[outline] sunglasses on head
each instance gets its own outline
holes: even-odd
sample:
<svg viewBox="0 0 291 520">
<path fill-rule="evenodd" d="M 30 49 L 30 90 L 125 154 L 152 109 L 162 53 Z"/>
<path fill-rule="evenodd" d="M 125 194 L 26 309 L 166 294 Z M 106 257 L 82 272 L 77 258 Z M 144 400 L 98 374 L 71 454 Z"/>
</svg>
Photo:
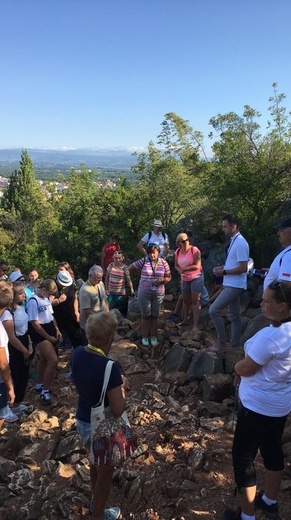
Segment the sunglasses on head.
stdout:
<svg viewBox="0 0 291 520">
<path fill-rule="evenodd" d="M 282 286 L 281 282 L 276 280 L 277 281 L 272 282 L 269 287 L 272 289 L 276 289 L 280 288 L 280 290 L 284 299 L 284 302 L 285 300 L 286 304 L 288 304 L 287 299 Z"/>
<path fill-rule="evenodd" d="M 155 249 L 159 249 L 159 245 L 155 243 L 150 243 L 149 246 L 150 248 Z"/>
</svg>

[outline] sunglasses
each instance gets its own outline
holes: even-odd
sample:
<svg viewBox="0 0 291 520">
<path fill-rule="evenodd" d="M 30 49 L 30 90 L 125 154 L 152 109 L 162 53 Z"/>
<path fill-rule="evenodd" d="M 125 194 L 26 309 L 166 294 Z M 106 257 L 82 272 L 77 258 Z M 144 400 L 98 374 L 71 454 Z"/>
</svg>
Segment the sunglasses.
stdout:
<svg viewBox="0 0 291 520">
<path fill-rule="evenodd" d="M 282 286 L 281 282 L 277 281 L 275 281 L 271 283 L 269 287 L 272 289 L 276 289 L 280 288 L 280 290 L 284 299 L 284 300 L 288 306 L 288 304 L 287 299 L 283 289 Z"/>
<path fill-rule="evenodd" d="M 159 249 L 159 245 L 155 243 L 150 243 L 148 247 L 152 248 L 153 249 Z"/>
<path fill-rule="evenodd" d="M 180 240 L 179 243 L 185 243 L 189 241 L 189 239 L 184 239 L 186 240 Z"/>
</svg>

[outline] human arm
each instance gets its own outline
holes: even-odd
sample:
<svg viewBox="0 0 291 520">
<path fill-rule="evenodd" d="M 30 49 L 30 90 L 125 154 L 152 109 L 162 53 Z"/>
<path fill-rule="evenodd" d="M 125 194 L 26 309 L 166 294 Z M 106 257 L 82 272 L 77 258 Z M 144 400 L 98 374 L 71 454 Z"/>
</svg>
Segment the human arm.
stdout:
<svg viewBox="0 0 291 520">
<path fill-rule="evenodd" d="M 109 294 L 109 273 L 111 268 L 110 267 L 110 263 L 109 265 L 106 272 L 105 283 L 105 289 L 107 294 Z"/>
<path fill-rule="evenodd" d="M 14 324 L 13 320 L 6 320 L 2 322 L 7 334 L 10 342 L 12 346 L 22 353 L 24 357 L 24 360 L 28 358 L 30 354 L 29 350 L 25 347 L 17 337 L 15 334 Z"/>
<path fill-rule="evenodd" d="M 67 300 L 67 296 L 64 294 L 62 293 L 61 292 L 59 297 L 52 296 L 54 297 L 50 297 L 51 302 L 52 306 L 54 306 L 58 305 Z"/>
<path fill-rule="evenodd" d="M 10 367 L 7 358 L 6 354 L 6 350 L 4 346 L 0 346 L 0 373 L 3 380 L 4 381 L 7 388 L 7 400 L 10 405 L 14 404 L 15 396 L 14 389 L 12 380 L 10 372 Z"/>
<path fill-rule="evenodd" d="M 230 269 L 225 269 L 225 265 L 217 266 L 217 267 L 213 269 L 213 274 L 218 277 L 228 275 L 237 275 L 248 272 L 247 271 L 248 265 L 248 261 L 240 261 L 238 266 Z"/>
<path fill-rule="evenodd" d="M 77 294 L 76 292 L 75 294 L 74 300 L 73 304 L 74 314 L 77 322 L 79 323 L 80 321 L 79 304 Z"/>
<path fill-rule="evenodd" d="M 124 385 L 123 383 L 122 385 L 115 388 L 107 391 L 108 400 L 109 402 L 110 408 L 113 414 L 117 417 L 121 416 L 125 409 L 126 405 L 126 399 Z"/>
<path fill-rule="evenodd" d="M 248 355 L 246 355 L 246 357 L 235 364 L 234 363 L 233 370 L 237 376 L 248 377 L 253 376 L 256 372 L 262 368 L 262 365 L 261 365 L 257 363 Z"/>
<path fill-rule="evenodd" d="M 200 251 L 198 251 L 193 254 L 193 263 L 185 267 L 184 266 L 182 270 L 181 268 L 181 274 L 182 274 L 187 271 L 191 271 L 200 270 L 201 268 L 201 255 Z"/>
<path fill-rule="evenodd" d="M 141 253 L 145 256 L 147 256 L 147 252 L 145 248 L 146 244 L 147 243 L 142 240 L 141 239 L 137 245 L 137 247 Z"/>
<path fill-rule="evenodd" d="M 166 258 L 167 254 L 168 256 L 169 248 L 169 243 L 167 242 L 166 241 L 163 245 L 164 249 L 163 253 L 162 258 Z"/>
<path fill-rule="evenodd" d="M 127 282 L 127 283 L 130 289 L 131 296 L 135 295 L 134 294 L 134 290 L 132 282 L 128 268 L 127 267 L 125 271 L 125 275 Z"/>
</svg>

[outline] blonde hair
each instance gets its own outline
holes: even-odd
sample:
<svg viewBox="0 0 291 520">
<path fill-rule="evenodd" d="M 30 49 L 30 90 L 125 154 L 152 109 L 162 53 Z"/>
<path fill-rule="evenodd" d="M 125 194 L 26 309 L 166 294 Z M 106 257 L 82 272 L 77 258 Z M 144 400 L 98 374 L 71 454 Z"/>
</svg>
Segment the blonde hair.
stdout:
<svg viewBox="0 0 291 520">
<path fill-rule="evenodd" d="M 50 279 L 46 279 L 41 282 L 39 287 L 40 289 L 44 288 L 45 289 L 49 292 L 53 292 L 56 293 L 57 291 L 57 286 L 54 280 Z"/>
<path fill-rule="evenodd" d="M 118 322 L 116 317 L 114 313 L 103 311 L 89 315 L 86 325 L 86 335 L 90 343 L 95 346 L 103 344 L 108 341 L 114 332 Z"/>
<path fill-rule="evenodd" d="M 13 299 L 13 286 L 11 282 L 1 281 L 0 282 L 0 309 L 6 308 L 10 303 Z"/>
<path fill-rule="evenodd" d="M 185 233 L 179 233 L 176 238 L 176 245 L 178 246 L 180 241 L 183 240 L 184 240 L 188 239 L 188 235 Z"/>
</svg>

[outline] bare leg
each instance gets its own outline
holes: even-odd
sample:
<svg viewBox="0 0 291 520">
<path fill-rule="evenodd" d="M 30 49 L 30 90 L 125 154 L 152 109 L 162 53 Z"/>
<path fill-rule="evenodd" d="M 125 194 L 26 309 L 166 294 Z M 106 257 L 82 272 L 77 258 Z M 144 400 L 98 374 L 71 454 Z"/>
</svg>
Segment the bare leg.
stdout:
<svg viewBox="0 0 291 520">
<path fill-rule="evenodd" d="M 200 293 L 192 293 L 191 298 L 192 302 L 193 322 L 193 330 L 197 330 L 198 328 L 199 319 L 200 315 L 201 308 L 200 301 Z"/>
<path fill-rule="evenodd" d="M 151 316 L 150 327 L 151 333 L 151 337 L 157 337 L 158 319 L 158 318 Z"/>
<path fill-rule="evenodd" d="M 182 319 L 182 323 L 181 321 L 180 325 L 185 325 L 187 322 L 189 317 L 191 306 L 191 295 L 189 294 L 184 294 L 183 297 L 183 306 Z"/>
<path fill-rule="evenodd" d="M 0 430 L 1 430 L 5 421 L 5 419 L 0 419 Z"/>
<path fill-rule="evenodd" d="M 181 294 L 178 299 L 174 310 L 173 314 L 179 315 L 180 311 L 182 316 L 183 296 L 183 295 Z"/>
<path fill-rule="evenodd" d="M 281 481 L 283 477 L 283 471 L 273 471 L 265 469 L 265 495 L 271 500 L 277 500 L 277 497 L 280 490 L 280 487 Z"/>
<path fill-rule="evenodd" d="M 98 468 L 90 465 L 90 469 L 91 481 L 93 491 L 94 503 L 94 509 L 93 511 L 92 520 L 102 520 L 103 511 L 105 507 L 111 489 L 113 472 L 114 472 L 114 466 L 99 466 Z"/>
<path fill-rule="evenodd" d="M 245 514 L 250 516 L 254 516 L 255 512 L 255 504 L 256 486 L 252 486 L 252 487 L 241 488 L 240 502 L 242 511 Z"/>
<path fill-rule="evenodd" d="M 142 316 L 141 319 L 141 328 L 142 336 L 146 338 L 150 337 L 149 336 L 149 333 L 150 317 L 146 317 Z"/>
<path fill-rule="evenodd" d="M 46 390 L 50 389 L 51 384 L 54 376 L 58 361 L 57 355 L 53 346 L 50 342 L 45 340 L 39 344 L 40 359 L 38 367 L 37 378 L 38 383 L 43 383 L 43 389 Z"/>
</svg>

